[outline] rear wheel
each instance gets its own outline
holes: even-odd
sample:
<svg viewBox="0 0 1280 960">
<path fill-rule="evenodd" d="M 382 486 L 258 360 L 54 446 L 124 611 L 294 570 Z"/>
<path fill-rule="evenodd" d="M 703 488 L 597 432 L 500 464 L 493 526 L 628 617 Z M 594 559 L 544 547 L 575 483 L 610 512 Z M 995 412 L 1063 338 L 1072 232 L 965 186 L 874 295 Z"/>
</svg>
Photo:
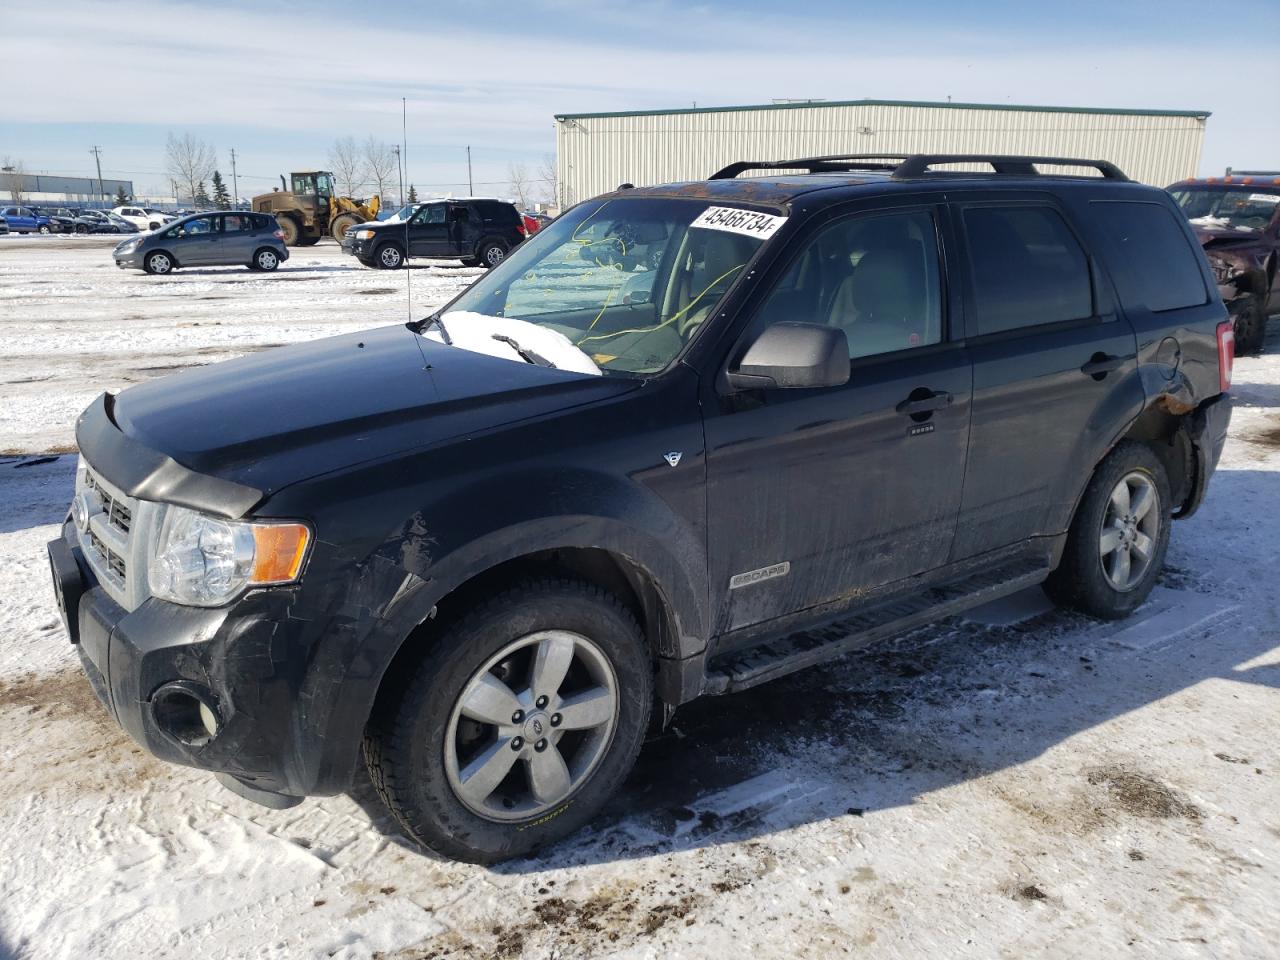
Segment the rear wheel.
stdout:
<svg viewBox="0 0 1280 960">
<path fill-rule="evenodd" d="M 174 268 L 174 263 L 170 255 L 163 251 L 156 251 L 147 255 L 144 261 L 144 267 L 147 273 L 162 275 L 170 273 Z"/>
<path fill-rule="evenodd" d="M 506 252 L 506 247 L 501 243 L 494 241 L 490 241 L 480 248 L 478 259 L 481 264 L 490 270 L 500 264 L 505 258 Z"/>
<path fill-rule="evenodd" d="M 283 234 L 283 240 L 286 246 L 296 246 L 300 245 L 299 240 L 301 230 L 296 220 L 289 216 L 280 216 L 276 218 L 280 229 Z"/>
<path fill-rule="evenodd" d="M 396 243 L 386 243 L 377 249 L 375 256 L 375 261 L 381 269 L 397 269 L 404 264 L 404 252 Z"/>
<path fill-rule="evenodd" d="M 265 271 L 274 271 L 278 266 L 280 262 L 279 255 L 273 250 L 269 248 L 261 248 L 254 255 L 252 263 L 252 267 L 258 270 Z"/>
<path fill-rule="evenodd" d="M 83 235 L 89 232 L 87 225 L 83 224 L 76 224 L 74 227 L 74 232 L 78 235 Z"/>
<path fill-rule="evenodd" d="M 1256 354 L 1262 351 L 1266 335 L 1267 311 L 1262 297 L 1256 294 L 1250 294 L 1237 302 L 1231 309 L 1235 336 L 1236 350 L 1238 354 Z"/>
<path fill-rule="evenodd" d="M 40 234 L 47 235 L 51 233 L 51 229 L 49 225 L 41 225 L 38 227 L 38 231 Z"/>
<path fill-rule="evenodd" d="M 647 724 L 652 695 L 652 672 L 642 635 L 631 613 L 609 594 L 579 581 L 541 581 L 514 588 L 475 609 L 443 634 L 399 688 L 382 700 L 366 735 L 365 758 L 376 789 L 405 830 L 424 845 L 444 855 L 474 862 L 491 862 L 523 854 L 568 835 L 589 821 L 625 778 L 638 754 Z"/>
<path fill-rule="evenodd" d="M 1074 516 L 1061 562 L 1045 583 L 1045 590 L 1055 602 L 1104 619 L 1125 618 L 1146 600 L 1162 567 L 1168 544 L 1172 506 L 1168 479 L 1160 459 L 1144 444 L 1125 440 L 1097 468 Z"/>
</svg>

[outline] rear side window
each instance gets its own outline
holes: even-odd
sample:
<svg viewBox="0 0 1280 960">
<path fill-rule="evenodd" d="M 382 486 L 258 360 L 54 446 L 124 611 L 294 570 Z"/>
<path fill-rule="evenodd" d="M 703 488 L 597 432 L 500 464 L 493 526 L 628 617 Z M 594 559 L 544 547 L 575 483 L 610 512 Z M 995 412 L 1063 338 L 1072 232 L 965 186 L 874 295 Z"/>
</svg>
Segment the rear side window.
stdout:
<svg viewBox="0 0 1280 960">
<path fill-rule="evenodd" d="M 1061 216 L 1050 207 L 1028 205 L 1013 207 L 970 207 L 962 211 L 971 265 L 972 295 L 979 335 L 1085 318 L 1093 315 L 1092 286 L 1087 256 Z"/>
<path fill-rule="evenodd" d="M 1094 201 L 1092 207 L 1118 249 L 1120 260 L 1111 272 L 1124 303 L 1142 305 L 1155 312 L 1202 305 L 1207 302 L 1208 296 L 1202 277 L 1198 258 L 1173 212 L 1158 203 L 1122 201 Z"/>
<path fill-rule="evenodd" d="M 508 222 L 515 223 L 521 219 L 519 213 L 509 204 L 493 201 L 485 202 L 481 201 L 474 204 L 480 215 L 486 222 Z"/>
</svg>

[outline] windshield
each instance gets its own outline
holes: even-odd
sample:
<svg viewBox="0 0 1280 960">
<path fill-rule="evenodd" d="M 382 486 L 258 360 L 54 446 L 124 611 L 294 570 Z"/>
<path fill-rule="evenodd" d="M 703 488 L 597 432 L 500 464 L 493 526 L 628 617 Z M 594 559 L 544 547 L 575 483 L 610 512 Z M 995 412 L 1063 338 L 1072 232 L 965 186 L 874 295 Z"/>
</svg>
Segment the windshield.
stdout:
<svg viewBox="0 0 1280 960">
<path fill-rule="evenodd" d="M 1170 192 L 1193 224 L 1202 228 L 1256 231 L 1267 227 L 1280 205 L 1280 191 L 1264 192 L 1248 189 L 1181 188 Z"/>
<path fill-rule="evenodd" d="M 574 208 L 515 250 L 501 266 L 480 279 L 442 315 L 451 338 L 466 324 L 497 318 L 553 332 L 577 348 L 602 374 L 654 374 L 669 366 L 711 314 L 716 303 L 768 238 L 786 218 L 739 208 L 711 207 L 703 200 L 633 197 L 586 202 Z"/>
<path fill-rule="evenodd" d="M 377 216 L 377 219 L 383 222 L 402 222 L 407 219 L 414 209 L 416 209 L 417 204 L 406 204 L 394 212 L 385 211 Z"/>
</svg>

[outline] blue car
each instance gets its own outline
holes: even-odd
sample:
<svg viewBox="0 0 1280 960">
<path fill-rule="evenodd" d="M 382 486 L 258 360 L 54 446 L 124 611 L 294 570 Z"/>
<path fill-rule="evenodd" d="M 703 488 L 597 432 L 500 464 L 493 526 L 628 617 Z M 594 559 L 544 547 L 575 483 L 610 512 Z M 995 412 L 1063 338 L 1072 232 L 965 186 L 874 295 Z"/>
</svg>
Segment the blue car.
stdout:
<svg viewBox="0 0 1280 960">
<path fill-rule="evenodd" d="M 24 234 L 34 232 L 45 234 L 53 232 L 55 228 L 49 217 L 37 213 L 29 207 L 21 206 L 9 206 L 0 211 L 3 216 L 7 221 L 10 231 Z"/>
</svg>

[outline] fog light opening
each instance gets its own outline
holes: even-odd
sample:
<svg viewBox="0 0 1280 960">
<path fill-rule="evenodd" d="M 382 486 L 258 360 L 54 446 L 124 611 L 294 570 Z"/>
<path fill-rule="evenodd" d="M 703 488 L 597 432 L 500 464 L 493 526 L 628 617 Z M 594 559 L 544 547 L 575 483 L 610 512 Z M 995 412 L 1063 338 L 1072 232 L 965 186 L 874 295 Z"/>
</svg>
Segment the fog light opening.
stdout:
<svg viewBox="0 0 1280 960">
<path fill-rule="evenodd" d="M 163 685 L 152 695 L 152 710 L 156 723 L 163 732 L 187 746 L 201 747 L 217 736 L 221 726 L 221 722 L 212 693 L 194 684 L 182 682 Z"/>
</svg>

